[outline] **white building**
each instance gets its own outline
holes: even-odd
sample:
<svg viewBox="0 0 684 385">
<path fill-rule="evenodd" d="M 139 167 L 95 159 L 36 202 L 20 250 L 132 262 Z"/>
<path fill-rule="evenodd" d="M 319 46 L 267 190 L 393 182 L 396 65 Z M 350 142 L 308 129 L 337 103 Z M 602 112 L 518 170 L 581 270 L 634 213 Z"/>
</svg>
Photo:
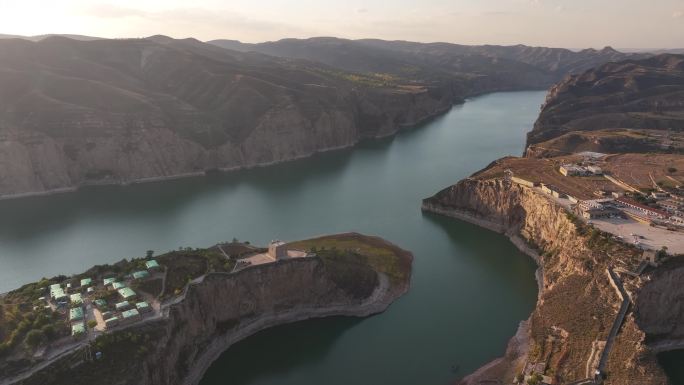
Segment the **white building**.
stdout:
<svg viewBox="0 0 684 385">
<path fill-rule="evenodd" d="M 562 175 L 567 176 L 579 176 L 584 175 L 588 172 L 582 167 L 574 164 L 564 164 L 559 167 L 559 171 Z"/>
<path fill-rule="evenodd" d="M 286 245 L 284 242 L 277 240 L 270 242 L 268 252 L 269 256 L 277 260 L 286 259 L 288 258 L 288 254 Z"/>
</svg>

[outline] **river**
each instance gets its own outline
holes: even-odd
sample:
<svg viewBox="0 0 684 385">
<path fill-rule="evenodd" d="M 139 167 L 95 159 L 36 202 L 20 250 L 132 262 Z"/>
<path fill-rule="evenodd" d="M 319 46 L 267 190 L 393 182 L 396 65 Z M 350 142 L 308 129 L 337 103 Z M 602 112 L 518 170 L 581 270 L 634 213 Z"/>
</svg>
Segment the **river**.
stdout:
<svg viewBox="0 0 684 385">
<path fill-rule="evenodd" d="M 110 186 L 85 189 L 75 193 L 0 202 L 0 293 L 43 276 L 80 272 L 94 264 L 115 261 L 124 257 L 141 256 L 150 248 L 158 253 L 182 246 L 200 247 L 235 238 L 262 245 L 273 239 L 295 240 L 322 234 L 350 231 L 379 235 L 415 253 L 412 289 L 385 313 L 364 320 L 343 318 L 309 321 L 268 330 L 242 342 L 224 353 L 206 374 L 202 384 L 262 385 L 317 384 L 446 384 L 502 354 L 509 339 L 534 308 L 537 292 L 532 259 L 519 252 L 505 237 L 459 221 L 421 213 L 420 201 L 504 155 L 520 155 L 546 92 L 496 93 L 476 98 L 421 126 L 384 140 L 364 142 L 353 149 L 337 151 L 271 167 L 203 177 L 122 187 Z"/>
</svg>

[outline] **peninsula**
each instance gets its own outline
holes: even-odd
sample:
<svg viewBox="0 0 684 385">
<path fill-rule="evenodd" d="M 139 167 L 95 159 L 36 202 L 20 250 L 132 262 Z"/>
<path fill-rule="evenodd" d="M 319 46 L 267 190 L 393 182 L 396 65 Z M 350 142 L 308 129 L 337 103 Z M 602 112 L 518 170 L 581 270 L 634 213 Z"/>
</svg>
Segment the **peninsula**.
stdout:
<svg viewBox="0 0 684 385">
<path fill-rule="evenodd" d="M 259 331 L 273 326 L 314 318 L 333 316 L 364 317 L 381 312 L 409 289 L 413 254 L 379 238 L 353 233 L 346 233 L 287 243 L 274 240 L 266 249 L 235 241 L 222 243 L 206 249 L 183 248 L 155 257 L 149 250 L 146 257 L 122 261 L 113 265 L 96 266 L 81 274 L 44 279 L 3 295 L 0 317 L 0 384 L 90 383 L 119 384 L 196 384 L 213 361 L 233 344 Z"/>
<path fill-rule="evenodd" d="M 570 77 L 552 88 L 533 131 L 528 136 L 528 147 L 524 158 L 507 157 L 494 162 L 484 169 L 423 201 L 423 210 L 460 219 L 506 234 L 522 250 L 534 258 L 538 265 L 539 294 L 536 309 L 510 342 L 504 357 L 490 363 L 461 381 L 467 385 L 493 381 L 513 381 L 520 384 L 668 384 L 668 380 L 656 357 L 657 353 L 683 348 L 681 299 L 682 259 L 684 248 L 684 177 L 681 172 L 684 160 L 679 140 L 683 108 L 681 92 L 684 55 L 662 55 L 644 60 L 613 63 Z"/>
</svg>

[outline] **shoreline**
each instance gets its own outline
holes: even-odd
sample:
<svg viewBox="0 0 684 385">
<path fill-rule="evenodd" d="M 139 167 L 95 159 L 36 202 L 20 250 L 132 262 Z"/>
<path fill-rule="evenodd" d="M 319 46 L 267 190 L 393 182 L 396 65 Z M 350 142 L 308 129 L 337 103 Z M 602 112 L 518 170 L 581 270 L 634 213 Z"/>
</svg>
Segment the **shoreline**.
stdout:
<svg viewBox="0 0 684 385">
<path fill-rule="evenodd" d="M 401 283 L 393 283 L 387 274 L 379 270 L 375 270 L 378 281 L 372 292 L 365 298 L 350 301 L 337 299 L 323 306 L 306 303 L 298 304 L 289 309 L 282 311 L 277 309 L 243 319 L 230 333 L 214 335 L 207 344 L 194 359 L 186 375 L 178 380 L 179 384 L 195 385 L 200 383 L 210 366 L 226 351 L 236 343 L 264 330 L 274 327 L 314 319 L 333 317 L 346 317 L 363 318 L 382 313 L 388 309 L 393 303 L 408 292 L 411 286 L 412 268 Z M 198 297 L 215 287 L 221 287 L 223 282 L 240 282 L 268 272 L 277 272 L 286 269 L 306 270 L 324 263 L 321 257 L 313 256 L 309 258 L 291 259 L 268 264 L 252 266 L 236 272 L 209 272 L 187 283 L 182 292 L 177 297 L 161 303 L 159 316 L 136 323 L 117 328 L 115 332 L 145 328 L 152 324 L 162 327 L 185 322 L 182 316 L 195 306 Z M 66 357 L 84 348 L 89 342 L 83 341 L 27 370 L 2 379 L 0 383 L 6 385 L 21 383 L 39 372 L 59 363 Z M 355 233 L 335 233 L 327 236 L 361 236 L 375 242 L 381 242 L 383 247 L 394 249 L 398 258 L 408 258 L 411 262 L 414 258 L 412 253 L 383 238 Z"/>
<path fill-rule="evenodd" d="M 382 273 L 378 273 L 379 283 L 369 298 L 361 304 L 355 305 L 345 305 L 339 304 L 324 308 L 316 308 L 306 307 L 292 310 L 279 314 L 275 314 L 259 317 L 250 322 L 239 330 L 227 337 L 215 338 L 197 360 L 187 376 L 183 379 L 183 385 L 197 385 L 202 380 L 213 363 L 225 352 L 235 344 L 267 329 L 284 325 L 316 319 L 332 317 L 352 317 L 363 318 L 382 313 L 388 309 L 391 304 L 405 294 L 408 290 L 410 285 L 408 285 L 396 295 L 392 295 L 388 277 Z"/>
<path fill-rule="evenodd" d="M 350 149 L 355 147 L 364 140 L 381 140 L 395 136 L 407 130 L 414 129 L 450 112 L 454 106 L 464 105 L 473 99 L 496 93 L 521 92 L 529 92 L 542 91 L 538 89 L 522 89 L 520 90 L 493 90 L 482 92 L 473 92 L 467 95 L 454 99 L 447 107 L 435 110 L 415 122 L 401 124 L 397 125 L 393 131 L 386 134 L 357 138 L 353 143 L 344 145 L 330 147 L 283 159 L 246 165 L 210 169 L 169 175 L 153 176 L 124 181 L 108 181 L 97 183 L 85 183 L 75 186 L 63 187 L 47 190 L 0 194 L 0 201 L 19 199 L 44 197 L 81 191 L 83 188 L 117 186 L 122 187 L 139 184 L 160 182 L 197 177 L 205 177 L 212 172 L 229 173 L 272 166 L 309 158 L 319 154 Z"/>
<path fill-rule="evenodd" d="M 465 104 L 468 100 L 465 98 L 453 101 L 448 107 L 438 109 L 414 122 L 398 124 L 393 131 L 386 134 L 365 137 L 361 136 L 355 139 L 352 143 L 324 148 L 310 152 L 282 159 L 237 166 L 216 168 L 199 171 L 179 173 L 179 174 L 144 177 L 125 181 L 107 181 L 96 183 L 85 183 L 75 186 L 63 187 L 46 190 L 4 194 L 0 194 L 0 201 L 29 198 L 42 197 L 77 192 L 84 188 L 114 186 L 124 187 L 139 184 L 160 182 L 197 177 L 205 177 L 213 172 L 229 174 L 235 172 L 268 167 L 309 158 L 320 154 L 350 149 L 355 147 L 364 140 L 380 140 L 396 136 L 403 131 L 419 127 L 434 119 L 447 114 L 456 105 Z"/>
<path fill-rule="evenodd" d="M 422 211 L 453 218 L 506 236 L 513 245 L 521 252 L 531 258 L 536 263 L 535 277 L 538 288 L 537 301 L 534 308 L 528 317 L 520 322 L 515 334 L 509 338 L 503 355 L 485 363 L 476 370 L 460 380 L 458 384 L 469 385 L 479 384 L 482 376 L 502 363 L 526 360 L 529 353 L 529 343 L 531 339 L 529 323 L 533 314 L 542 298 L 543 290 L 543 269 L 539 253 L 527 245 L 521 236 L 511 231 L 507 231 L 506 227 L 489 219 L 476 216 L 467 212 L 441 208 L 434 205 L 423 202 L 421 206 Z"/>
<path fill-rule="evenodd" d="M 433 206 L 429 204 L 423 203 L 421 209 L 423 211 L 432 213 L 460 220 L 506 236 L 513 245 L 521 252 L 531 258 L 537 266 L 535 275 L 538 285 L 538 300 L 541 298 L 542 286 L 543 285 L 541 260 L 538 252 L 527 245 L 523 238 L 519 235 L 506 230 L 505 226 L 485 218 L 475 216 L 469 213 L 461 212 L 451 209 L 449 210 Z"/>
</svg>

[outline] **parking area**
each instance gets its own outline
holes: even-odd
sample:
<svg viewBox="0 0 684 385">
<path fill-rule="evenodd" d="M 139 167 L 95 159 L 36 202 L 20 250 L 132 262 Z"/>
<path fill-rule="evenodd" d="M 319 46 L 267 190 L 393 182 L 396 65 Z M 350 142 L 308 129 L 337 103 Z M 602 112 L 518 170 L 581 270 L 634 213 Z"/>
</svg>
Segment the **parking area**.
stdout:
<svg viewBox="0 0 684 385">
<path fill-rule="evenodd" d="M 626 242 L 634 243 L 635 239 L 642 248 L 647 248 L 657 250 L 664 246 L 668 247 L 668 252 L 672 254 L 679 254 L 684 253 L 684 233 L 651 226 L 632 219 L 622 219 L 613 218 L 609 219 L 594 219 L 589 222 L 601 230 L 608 232 L 620 237 Z"/>
</svg>

